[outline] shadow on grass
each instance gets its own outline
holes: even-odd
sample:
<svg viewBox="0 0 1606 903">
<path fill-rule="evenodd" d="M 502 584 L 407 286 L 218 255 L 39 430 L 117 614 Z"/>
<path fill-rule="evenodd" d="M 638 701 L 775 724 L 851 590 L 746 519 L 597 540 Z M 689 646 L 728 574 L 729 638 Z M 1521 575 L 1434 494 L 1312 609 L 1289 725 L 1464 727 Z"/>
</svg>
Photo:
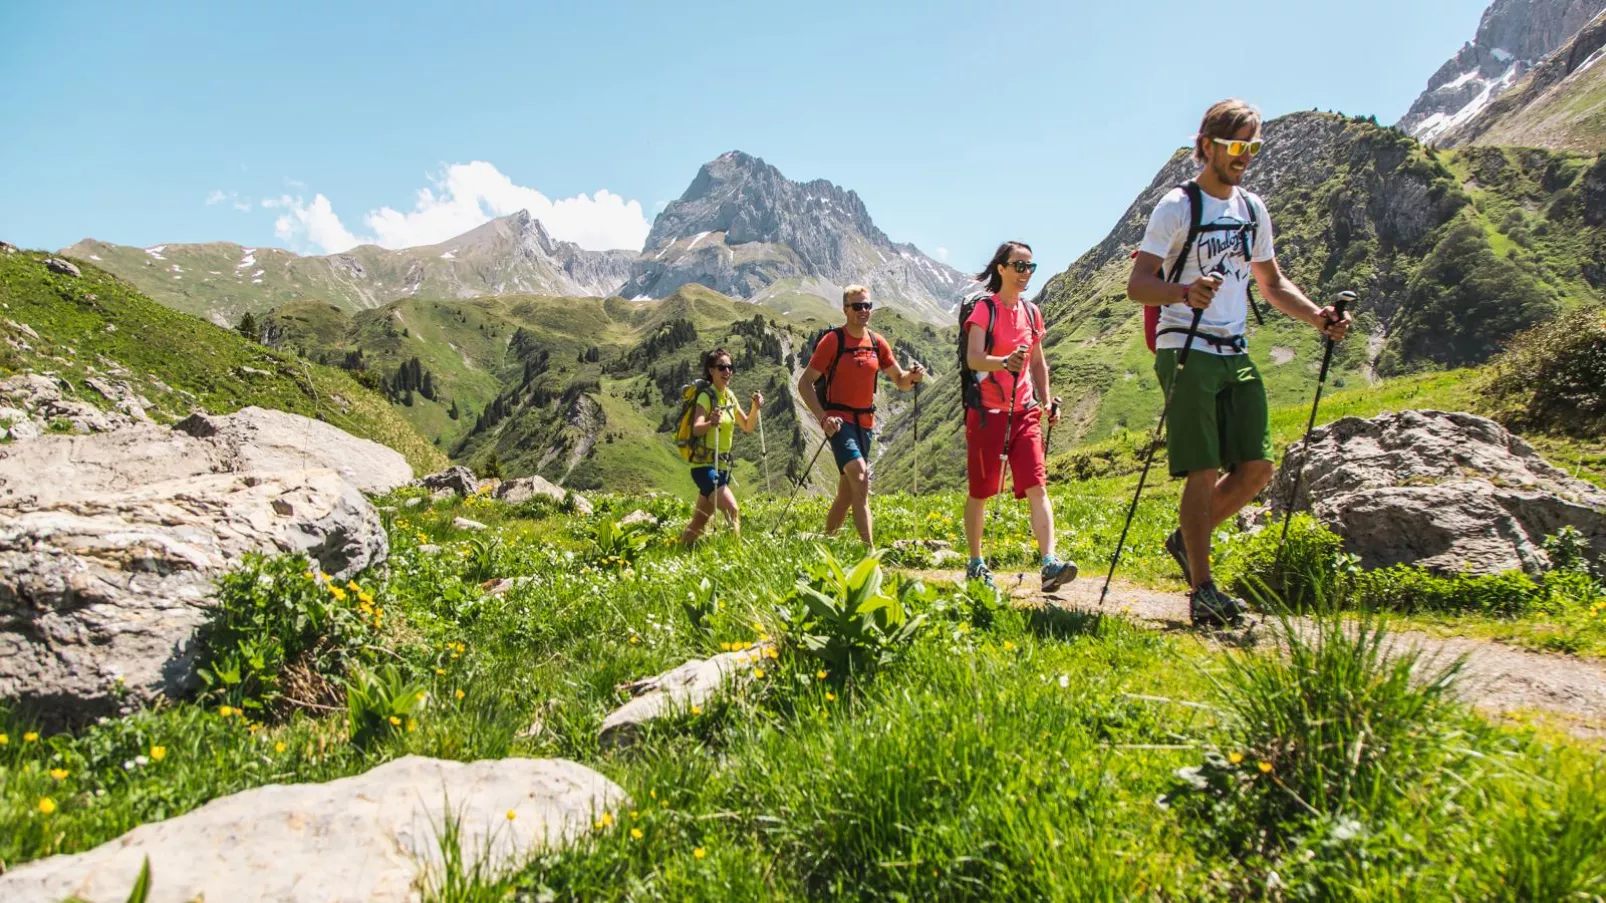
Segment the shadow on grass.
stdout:
<svg viewBox="0 0 1606 903">
<path fill-rule="evenodd" d="M 1064 640 L 1072 637 L 1098 635 L 1105 616 L 1101 613 L 1091 612 L 1051 605 L 1029 610 L 1027 614 L 1027 629 L 1040 637 Z"/>
</svg>

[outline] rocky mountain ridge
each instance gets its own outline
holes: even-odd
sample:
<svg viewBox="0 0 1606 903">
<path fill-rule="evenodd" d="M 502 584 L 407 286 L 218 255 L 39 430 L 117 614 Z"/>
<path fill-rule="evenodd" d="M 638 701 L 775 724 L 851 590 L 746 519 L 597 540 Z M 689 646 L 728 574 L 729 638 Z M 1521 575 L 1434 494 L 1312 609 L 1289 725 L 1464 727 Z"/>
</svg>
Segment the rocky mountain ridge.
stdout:
<svg viewBox="0 0 1606 903">
<path fill-rule="evenodd" d="M 896 303 L 916 318 L 941 322 L 949 315 L 972 281 L 968 277 L 926 255 L 913 245 L 895 243 L 875 225 L 858 194 L 822 179 L 801 183 L 786 179 L 775 166 L 741 151 L 732 151 L 703 166 L 684 194 L 660 213 L 622 294 L 628 297 L 664 297 L 691 281 L 732 296 L 750 298 L 782 280 L 796 278 L 822 280 L 836 287 L 858 282 L 870 285 L 876 298 Z"/>
<path fill-rule="evenodd" d="M 1529 70 L 1557 50 L 1606 8 L 1602 0 L 1495 0 L 1484 13 L 1473 41 L 1465 45 L 1430 78 L 1427 87 L 1396 125 L 1425 143 L 1435 143 L 1440 136 L 1474 118 L 1496 98 L 1514 86 Z"/>
<path fill-rule="evenodd" d="M 291 302 L 322 301 L 352 313 L 405 299 L 457 300 L 511 294 L 581 297 L 665 298 L 687 283 L 697 283 L 742 300 L 763 300 L 779 291 L 822 298 L 833 311 L 840 302 L 840 287 L 854 283 L 870 284 L 877 298 L 918 319 L 945 323 L 971 280 L 910 244 L 896 243 L 875 226 L 860 196 L 825 180 L 794 183 L 760 159 L 734 150 L 703 166 L 683 196 L 658 215 L 643 251 L 593 251 L 555 238 L 525 210 L 499 218 L 439 244 L 394 251 L 366 244 L 337 255 L 301 256 L 279 249 L 245 247 L 231 243 L 173 244 L 136 248 L 87 239 L 61 251 L 122 276 L 156 301 L 226 326 Z"/>
</svg>

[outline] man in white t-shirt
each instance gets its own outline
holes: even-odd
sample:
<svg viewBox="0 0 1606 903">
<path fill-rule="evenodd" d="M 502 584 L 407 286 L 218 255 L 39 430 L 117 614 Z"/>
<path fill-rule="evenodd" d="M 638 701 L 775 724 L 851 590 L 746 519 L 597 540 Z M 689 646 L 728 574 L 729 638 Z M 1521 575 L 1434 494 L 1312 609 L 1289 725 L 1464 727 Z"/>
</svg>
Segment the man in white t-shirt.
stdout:
<svg viewBox="0 0 1606 903">
<path fill-rule="evenodd" d="M 1244 341 L 1252 277 L 1272 306 L 1335 339 L 1343 338 L 1350 320 L 1311 302 L 1281 271 L 1274 252 L 1271 219 L 1261 199 L 1237 186 L 1262 145 L 1260 112 L 1240 100 L 1225 100 L 1209 108 L 1194 141 L 1194 158 L 1202 167 L 1196 180 L 1167 193 L 1154 208 L 1126 289 L 1131 300 L 1160 309 L 1154 337 L 1156 375 L 1172 399 L 1167 422 L 1167 446 L 1171 475 L 1186 478 L 1180 509 L 1180 526 L 1164 543 L 1190 584 L 1190 614 L 1195 625 L 1230 626 L 1240 623 L 1246 606 L 1215 587 L 1210 575 L 1210 542 L 1213 529 L 1244 507 L 1270 482 L 1273 472 L 1266 391 Z M 1203 311 L 1182 378 L 1171 385 L 1195 310 Z"/>
</svg>

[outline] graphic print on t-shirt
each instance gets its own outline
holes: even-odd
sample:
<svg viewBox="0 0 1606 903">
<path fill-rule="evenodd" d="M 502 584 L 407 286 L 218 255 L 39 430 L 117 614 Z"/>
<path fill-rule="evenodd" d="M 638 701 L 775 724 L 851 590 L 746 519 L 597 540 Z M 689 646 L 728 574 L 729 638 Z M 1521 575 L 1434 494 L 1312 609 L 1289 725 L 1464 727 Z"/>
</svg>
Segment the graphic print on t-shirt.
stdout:
<svg viewBox="0 0 1606 903">
<path fill-rule="evenodd" d="M 1226 200 L 1202 192 L 1201 231 L 1185 261 L 1176 260 L 1186 238 L 1190 220 L 1189 202 L 1184 189 L 1174 188 L 1161 199 L 1150 218 L 1140 250 L 1162 259 L 1167 276 L 1179 265 L 1183 268 L 1176 281 L 1186 285 L 1211 272 L 1220 272 L 1224 281 L 1200 321 L 1200 333 L 1228 338 L 1245 334 L 1252 264 L 1274 259 L 1271 219 L 1262 202 L 1252 194 L 1239 188 Z M 1191 310 L 1184 304 L 1178 303 L 1161 307 L 1159 329 L 1186 329 L 1191 320 Z M 1186 338 L 1180 333 L 1168 333 L 1157 337 L 1156 348 L 1180 349 Z M 1231 347 L 1220 347 L 1207 342 L 1195 342 L 1194 349 L 1217 354 L 1235 353 Z"/>
</svg>

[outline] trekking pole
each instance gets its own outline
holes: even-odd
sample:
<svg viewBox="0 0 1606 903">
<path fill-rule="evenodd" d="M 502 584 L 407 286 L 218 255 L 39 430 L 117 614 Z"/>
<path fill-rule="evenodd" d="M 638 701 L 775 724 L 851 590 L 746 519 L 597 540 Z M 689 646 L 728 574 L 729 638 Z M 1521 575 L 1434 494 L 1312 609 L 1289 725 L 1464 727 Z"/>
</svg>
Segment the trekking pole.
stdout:
<svg viewBox="0 0 1606 903">
<path fill-rule="evenodd" d="M 763 466 L 766 482 L 766 494 L 773 494 L 769 468 L 767 462 L 767 443 L 765 437 L 762 413 L 762 406 L 759 409 L 759 429 L 761 440 L 761 459 Z"/>
<path fill-rule="evenodd" d="M 719 425 L 717 421 L 709 429 L 715 436 L 712 444 L 713 456 L 713 466 L 712 481 L 714 488 L 711 498 L 715 506 L 710 518 L 710 535 L 717 533 L 717 524 L 720 514 L 719 505 L 722 486 L 719 480 Z M 714 401 L 717 407 L 718 401 L 717 397 Z"/>
<path fill-rule="evenodd" d="M 1156 450 L 1164 435 L 1164 428 L 1176 386 L 1180 380 L 1203 314 L 1204 308 L 1193 308 L 1191 321 L 1169 386 L 1167 390 L 1155 436 L 1146 455 L 1139 482 L 1127 514 L 1126 519 L 1099 598 L 1100 606 L 1104 602 L 1122 551 Z"/>
<path fill-rule="evenodd" d="M 1045 468 L 1051 445 L 1051 441 L 1054 424 L 1054 417 L 1058 414 L 1062 401 L 1060 397 L 1055 397 L 1051 400 L 1050 409 L 1050 417 L 1048 429 L 1045 437 L 1044 446 Z"/>
<path fill-rule="evenodd" d="M 804 469 L 797 478 L 794 488 L 782 513 L 781 520 L 783 523 L 796 497 L 798 490 L 802 487 L 819 456 L 829 442 L 829 437 L 825 437 L 822 441 L 814 455 Z"/>
<path fill-rule="evenodd" d="M 1334 339 L 1327 337 L 1325 344 L 1324 355 L 1320 370 L 1312 408 L 1302 443 L 1302 448 L 1307 459 L 1309 455 L 1308 445 L 1314 425 L 1335 345 Z M 1295 472 L 1293 488 L 1289 498 L 1276 559 L 1274 572 L 1281 578 L 1284 551 L 1291 521 L 1297 502 L 1304 462 Z M 1337 318 L 1334 322 L 1342 322 L 1347 305 L 1355 301 L 1358 296 L 1352 291 L 1339 292 L 1334 308 Z"/>
</svg>

